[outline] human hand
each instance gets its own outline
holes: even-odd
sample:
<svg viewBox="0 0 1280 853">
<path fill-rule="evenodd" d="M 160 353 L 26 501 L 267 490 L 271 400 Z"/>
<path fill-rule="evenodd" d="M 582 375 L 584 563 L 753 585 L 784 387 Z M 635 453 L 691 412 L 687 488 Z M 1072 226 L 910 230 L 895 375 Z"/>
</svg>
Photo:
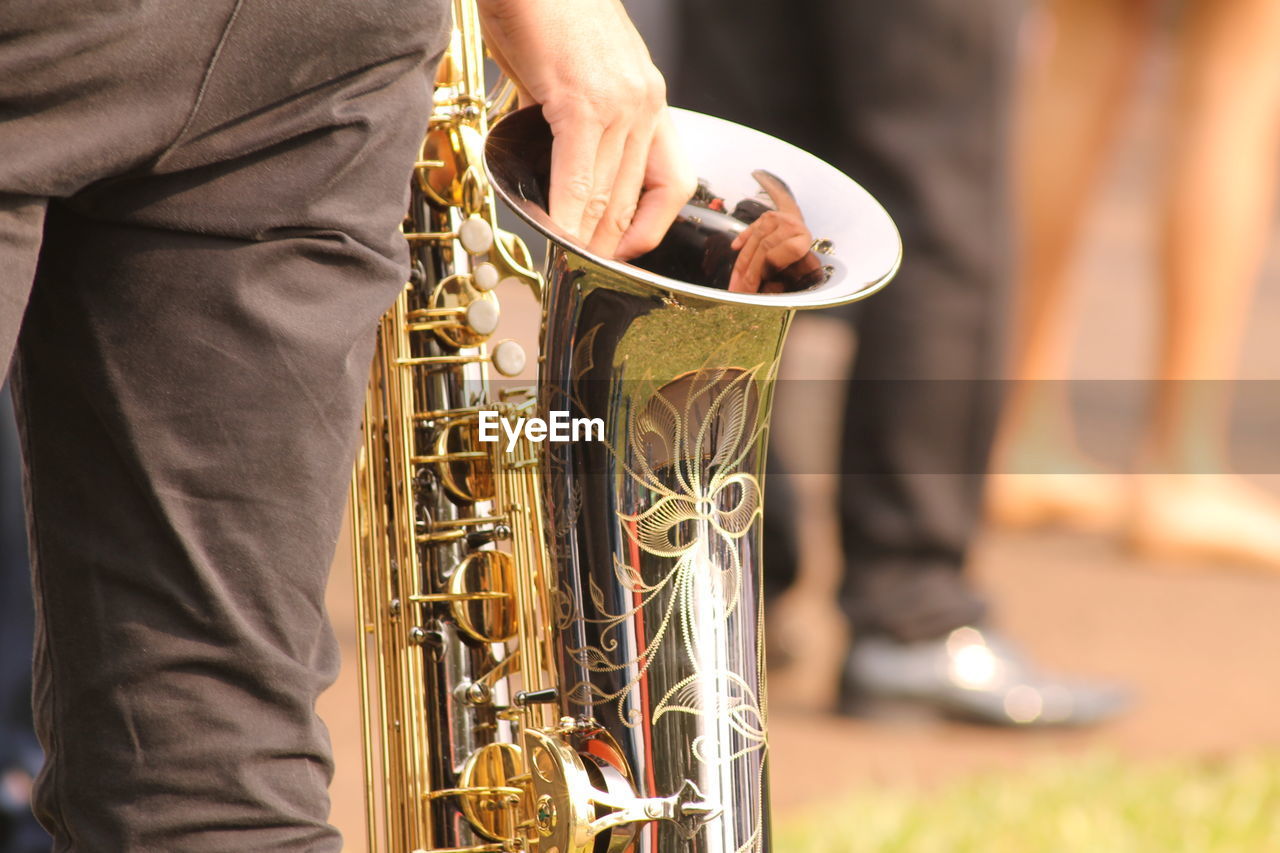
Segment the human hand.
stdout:
<svg viewBox="0 0 1280 853">
<path fill-rule="evenodd" d="M 728 291 L 748 293 L 762 292 L 771 293 L 799 290 L 817 283 L 823 275 L 821 262 L 811 248 L 815 239 L 805 222 L 798 203 L 785 184 L 767 171 L 759 170 L 752 173 L 774 204 L 775 209 L 764 212 L 732 241 L 730 249 L 739 252 L 730 277 Z"/>
<path fill-rule="evenodd" d="M 478 0 L 484 32 L 491 54 L 520 90 L 523 102 L 540 104 L 553 134 L 549 215 L 555 223 L 598 255 L 627 259 L 655 248 L 697 184 L 683 155 L 666 109 L 665 83 L 618 0 Z"/>
</svg>

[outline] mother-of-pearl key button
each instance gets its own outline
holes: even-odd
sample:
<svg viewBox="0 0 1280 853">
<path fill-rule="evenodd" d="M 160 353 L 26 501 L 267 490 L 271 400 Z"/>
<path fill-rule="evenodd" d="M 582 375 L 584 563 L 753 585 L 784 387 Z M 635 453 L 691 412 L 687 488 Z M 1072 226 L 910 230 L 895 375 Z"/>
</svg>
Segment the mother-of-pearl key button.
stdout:
<svg viewBox="0 0 1280 853">
<path fill-rule="evenodd" d="M 500 276 L 498 269 L 494 264 L 487 262 L 482 262 L 475 267 L 472 272 L 472 283 L 475 288 L 483 292 L 491 291 L 499 284 Z"/>
<path fill-rule="evenodd" d="M 492 248 L 494 239 L 492 229 L 488 222 L 477 216 L 470 216 L 458 227 L 458 237 L 465 251 L 474 255 L 486 253 Z"/>
<path fill-rule="evenodd" d="M 491 352 L 490 359 L 497 371 L 506 376 L 514 376 L 518 374 L 524 369 L 526 362 L 526 355 L 522 346 L 514 340 L 505 340 L 498 343 Z"/>
<path fill-rule="evenodd" d="M 467 306 L 465 316 L 467 326 L 479 335 L 489 335 L 497 328 L 500 314 L 498 303 L 492 299 L 478 299 Z"/>
</svg>

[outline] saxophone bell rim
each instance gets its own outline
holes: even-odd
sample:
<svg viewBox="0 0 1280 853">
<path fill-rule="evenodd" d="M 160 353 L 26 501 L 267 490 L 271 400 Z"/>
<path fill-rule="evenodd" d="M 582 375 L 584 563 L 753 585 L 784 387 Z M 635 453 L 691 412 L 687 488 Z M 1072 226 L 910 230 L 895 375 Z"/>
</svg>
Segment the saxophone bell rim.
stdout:
<svg viewBox="0 0 1280 853">
<path fill-rule="evenodd" d="M 668 109 L 697 175 L 728 197 L 746 199 L 761 188 L 753 173 L 762 168 L 783 178 L 796 197 L 803 200 L 805 220 L 818 240 L 834 247 L 835 254 L 821 259 L 830 268 L 827 280 L 809 289 L 780 294 L 732 292 L 665 276 L 624 261 L 603 257 L 587 249 L 553 223 L 541 201 L 549 167 L 551 133 L 537 105 L 510 112 L 491 127 L 485 143 L 484 166 L 496 195 L 526 223 L 556 247 L 624 277 L 663 290 L 718 302 L 790 309 L 827 308 L 858 301 L 880 290 L 896 275 L 902 260 L 902 238 L 888 213 L 863 187 L 833 166 L 791 144 L 736 123 L 689 110 L 672 107 Z"/>
</svg>

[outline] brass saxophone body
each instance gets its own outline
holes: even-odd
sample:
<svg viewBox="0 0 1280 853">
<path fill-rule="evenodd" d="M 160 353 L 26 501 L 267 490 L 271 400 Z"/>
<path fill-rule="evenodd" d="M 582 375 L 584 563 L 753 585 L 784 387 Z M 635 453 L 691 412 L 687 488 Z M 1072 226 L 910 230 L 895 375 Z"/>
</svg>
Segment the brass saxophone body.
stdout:
<svg viewBox="0 0 1280 853">
<path fill-rule="evenodd" d="M 902 248 L 888 215 L 850 179 L 805 153 L 753 131 L 693 113 L 673 111 L 696 168 L 707 178 L 660 248 L 631 265 L 591 255 L 559 232 L 544 213 L 551 136 L 536 109 L 516 112 L 489 128 L 488 117 L 506 101 L 483 92 L 479 30 L 471 0 L 454 0 L 455 33 L 438 81 L 435 110 L 415 174 L 405 232 L 415 259 L 412 279 L 380 327 L 352 492 L 369 850 L 393 853 L 744 853 L 769 850 L 765 673 L 759 551 L 764 462 L 770 407 L 782 343 L 796 309 L 846 303 L 875 291 L 895 273 Z M 488 343 L 498 323 L 494 285 L 529 284 L 542 301 L 538 389 L 492 389 L 487 370 L 518 374 L 525 361 L 515 342 Z M 728 245 L 741 230 L 766 226 L 798 228 L 813 249 L 788 269 L 765 269 L 754 290 L 724 289 L 736 256 Z M 484 411 L 510 419 L 561 414 L 599 424 L 602 433 L 580 441 L 481 441 Z M 531 268 L 527 249 L 495 223 L 495 193 L 550 241 L 545 277 Z"/>
</svg>

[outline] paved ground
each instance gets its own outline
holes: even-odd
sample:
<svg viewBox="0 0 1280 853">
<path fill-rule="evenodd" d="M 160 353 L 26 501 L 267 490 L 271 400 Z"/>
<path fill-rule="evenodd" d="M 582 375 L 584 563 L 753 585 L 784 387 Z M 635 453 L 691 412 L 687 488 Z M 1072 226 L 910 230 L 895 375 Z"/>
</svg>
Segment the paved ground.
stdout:
<svg viewBox="0 0 1280 853">
<path fill-rule="evenodd" d="M 1043 663 L 1068 671 L 1112 678 L 1132 684 L 1137 698 L 1132 713 L 1117 722 L 1092 731 L 1060 733 L 1010 732 L 941 723 L 873 724 L 838 719 L 826 713 L 844 635 L 830 602 L 836 559 L 829 476 L 801 477 L 806 547 L 801 583 L 771 626 L 805 654 L 794 668 L 774 674 L 770 692 L 775 801 L 780 810 L 839 795 L 842 790 L 863 783 L 931 783 L 981 768 L 1018 766 L 1054 754 L 1106 750 L 1140 758 L 1178 754 L 1213 755 L 1280 744 L 1280 576 L 1251 575 L 1207 566 L 1192 570 L 1136 562 L 1104 539 L 1067 535 L 990 533 L 981 540 L 972 568 L 998 606 L 999 622 Z M 1139 378 L 1146 370 L 1154 303 L 1148 265 L 1141 260 L 1151 238 L 1145 215 L 1156 139 L 1151 95 L 1160 91 L 1160 69 L 1156 67 L 1081 258 L 1082 307 L 1088 319 L 1077 357 L 1077 375 L 1094 378 Z M 350 850 L 359 851 L 359 761 L 353 672 L 349 666 L 320 709 L 331 727 L 340 766 L 334 792 L 336 818 L 348 833 Z M 1245 377 L 1280 379 L 1280 346 L 1273 335 L 1280 322 L 1280 258 L 1272 257 L 1246 339 Z M 793 335 L 792 364 L 806 365 L 807 376 L 831 376 L 850 344 L 833 324 L 818 321 Z M 345 552 L 341 551 L 330 602 L 346 648 L 353 648 Z M 798 452 L 825 453 L 808 429 L 831 419 L 820 411 L 809 411 L 803 425 L 781 425 Z M 1276 442 L 1266 420 L 1245 430 L 1263 453 Z M 1124 417 L 1101 403 L 1083 415 L 1099 423 Z M 509 317 L 522 313 L 513 299 L 503 303 Z"/>
</svg>

